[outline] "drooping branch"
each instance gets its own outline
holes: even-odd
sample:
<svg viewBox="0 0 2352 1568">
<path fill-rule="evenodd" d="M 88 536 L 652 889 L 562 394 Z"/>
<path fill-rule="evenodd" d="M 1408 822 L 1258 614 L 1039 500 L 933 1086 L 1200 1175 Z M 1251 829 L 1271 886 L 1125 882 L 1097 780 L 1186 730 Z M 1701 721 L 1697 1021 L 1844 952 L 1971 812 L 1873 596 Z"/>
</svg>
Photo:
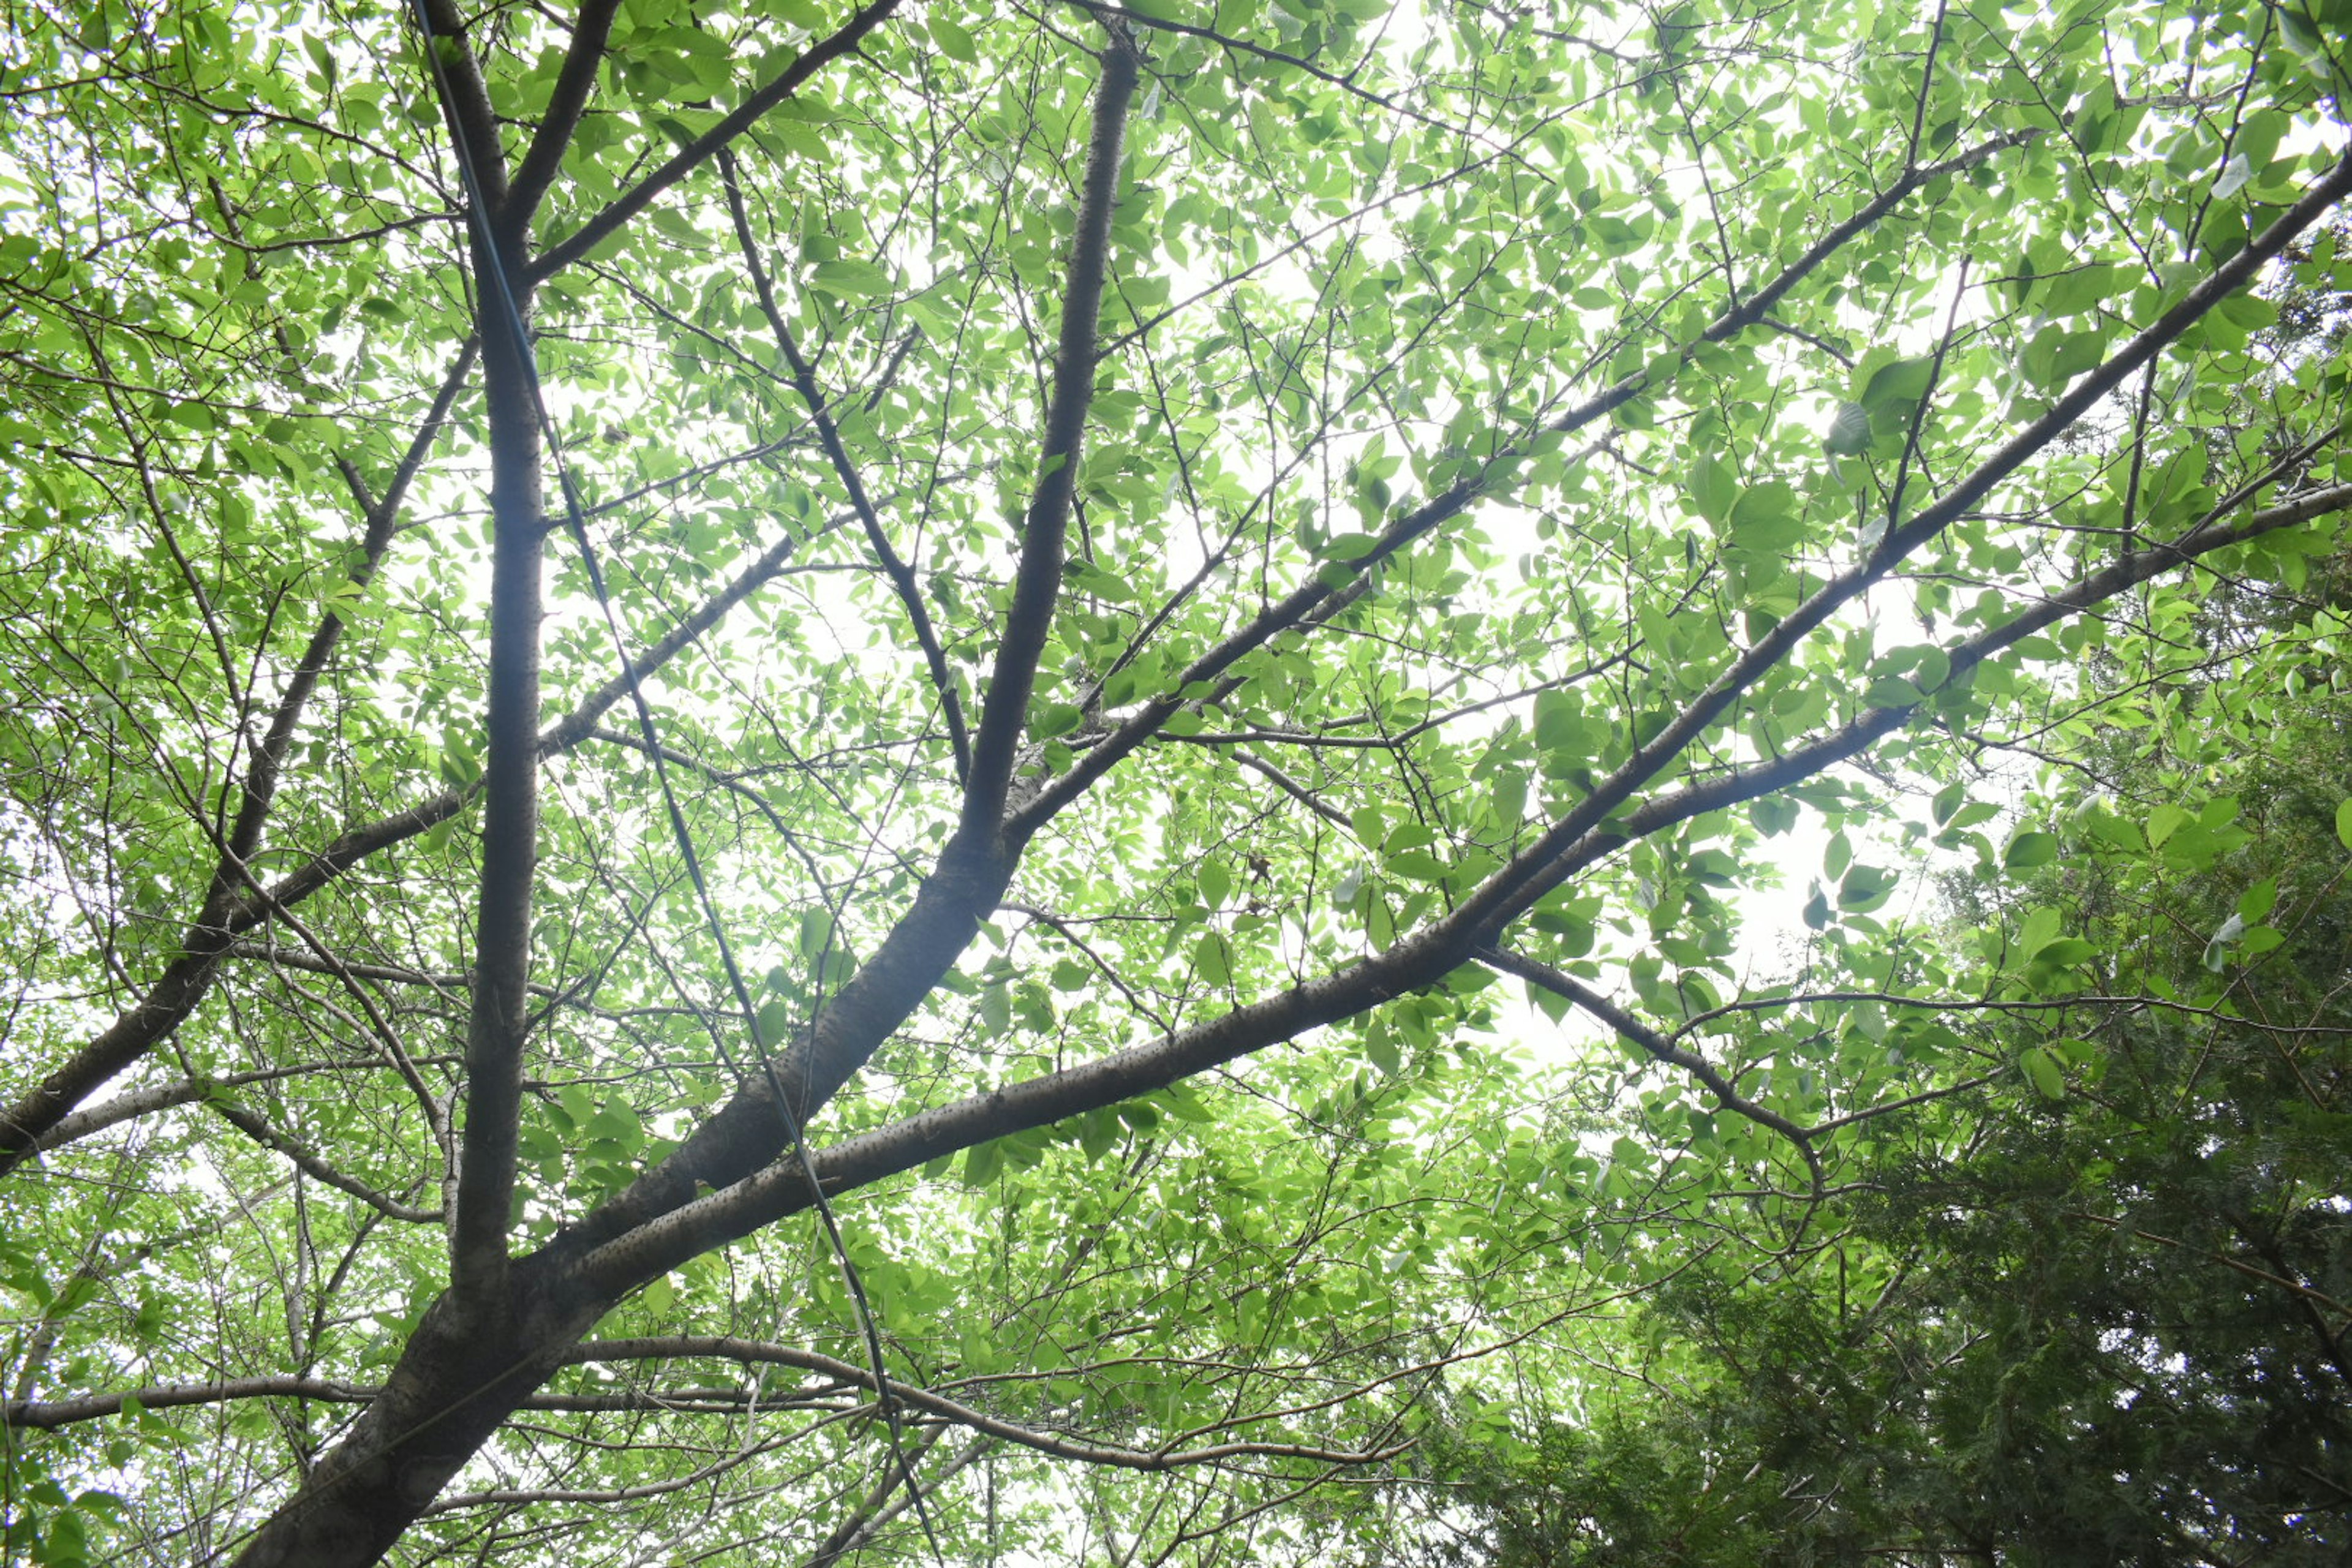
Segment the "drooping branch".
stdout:
<svg viewBox="0 0 2352 1568">
<path fill-rule="evenodd" d="M 52 1400 L 12 1399 L 0 1405 L 0 1427 L 47 1431 L 121 1415 L 134 1404 L 144 1410 L 195 1407 L 252 1400 L 293 1399 L 335 1405 L 366 1405 L 383 1394 L 382 1386 L 353 1384 L 332 1379 L 283 1374 L 265 1374 L 199 1384 L 158 1384 L 130 1390 Z M 737 1416 L 751 1402 L 747 1392 L 698 1389 L 586 1394 L 535 1393 L 520 1401 L 517 1409 L 573 1413 L 706 1411 L 719 1415 Z M 769 1393 L 759 1400 L 763 1408 L 801 1402 L 793 1396 Z"/>
<path fill-rule="evenodd" d="M 362 1201 L 391 1219 L 413 1224 L 441 1225 L 446 1216 L 440 1208 L 425 1209 L 406 1204 L 379 1192 L 334 1166 L 298 1138 L 214 1089 L 202 1096 L 204 1105 L 255 1142 L 280 1155 L 311 1176 Z"/>
<path fill-rule="evenodd" d="M 1798 1151 L 1809 1170 L 1815 1194 L 1821 1191 L 1824 1175 L 1809 1131 L 1747 1098 L 1709 1061 L 1664 1036 L 1595 991 L 1554 966 L 1493 944 L 1477 947 L 1474 956 L 1491 967 L 1521 979 L 1570 1003 L 1604 1024 L 1654 1059 L 1685 1071 L 1704 1085 L 1724 1108 L 1783 1137 Z"/>
<path fill-rule="evenodd" d="M 892 1378 L 891 1394 L 922 1413 L 1035 1451 L 1097 1466 L 1143 1471 L 1164 1471 L 1247 1457 L 1297 1459 L 1324 1464 L 1361 1465 L 1393 1458 L 1402 1447 L 1358 1451 L 1288 1443 L 1231 1442 L 1190 1448 L 1142 1449 L 1082 1442 L 1056 1433 L 1005 1420 L 953 1399 Z M 788 1366 L 817 1373 L 841 1384 L 871 1390 L 875 1383 L 869 1369 L 797 1347 L 725 1337 L 684 1336 L 589 1342 L 577 1347 L 568 1359 L 574 1362 L 626 1361 L 696 1356 Z"/>
<path fill-rule="evenodd" d="M 832 1568 L 852 1551 L 916 1502 L 916 1497 L 897 1474 L 886 1474 L 810 1554 L 802 1568 Z M 995 1447 L 998 1441 L 984 1435 L 971 1438 L 940 1470 L 921 1478 L 919 1483 L 923 1496 L 934 1495 L 942 1484 Z M 950 1427 L 942 1422 L 926 1428 L 908 1453 L 908 1469 L 919 1463 L 943 1436 Z"/>
<path fill-rule="evenodd" d="M 365 1060 L 306 1062 L 281 1068 L 251 1070 L 208 1079 L 182 1079 L 127 1092 L 60 1119 L 35 1142 L 32 1152 L 45 1152 L 93 1135 L 108 1128 L 182 1105 L 195 1104 L 220 1091 L 247 1085 L 334 1072 L 373 1072 L 380 1064 Z M 455 1060 L 449 1058 L 415 1058 L 417 1065 L 447 1066 Z"/>
</svg>

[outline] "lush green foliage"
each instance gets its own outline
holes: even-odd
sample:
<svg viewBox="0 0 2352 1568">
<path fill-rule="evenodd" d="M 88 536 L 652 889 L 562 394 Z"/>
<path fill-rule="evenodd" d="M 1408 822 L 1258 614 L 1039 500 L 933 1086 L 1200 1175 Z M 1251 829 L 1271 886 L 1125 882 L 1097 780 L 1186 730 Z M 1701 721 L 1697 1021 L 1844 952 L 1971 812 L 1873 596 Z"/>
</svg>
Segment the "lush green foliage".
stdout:
<svg viewBox="0 0 2352 1568">
<path fill-rule="evenodd" d="M 953 1561 L 1384 1561 L 1449 1551 L 1729 1562 L 1874 1552 L 2244 1561 L 2343 1541 L 2344 752 L 2346 471 L 2344 4 L 1502 5 L 1240 0 L 999 9 L 954 1 L 600 0 L 552 7 L 101 0 L 13 5 L 0 23 L 0 924 L 13 981 L 0 1036 L 0 1271 L 8 1562 L 743 1563 L 929 1551 Z M 652 710 L 639 728 L 599 600 L 606 595 Z"/>
<path fill-rule="evenodd" d="M 1610 1401 L 1513 1468 L 1468 1453 L 1456 1462 L 1490 1527 L 1497 1563 L 1712 1562 L 2330 1563 L 2352 1545 L 2352 1410 L 2343 1300 L 2352 1289 L 2352 1140 L 2342 1107 L 2352 1068 L 2343 976 L 2352 965 L 2352 896 L 2331 822 L 2352 741 L 2339 697 L 2221 763 L 2244 839 L 2211 867 L 2166 866 L 2126 845 L 2096 805 L 2074 827 L 2066 873 L 2041 886 L 2101 948 L 2102 991 L 2145 1000 L 2078 1005 L 2011 1037 L 2075 1031 L 2076 1072 L 2061 1099 L 2020 1079 L 1961 1113 L 1924 1117 L 1938 1135 L 1884 1143 L 1853 1170 L 1836 1220 L 1767 1269 L 1709 1268 L 1672 1282 L 1652 1300 L 1646 1398 Z M 2140 753 L 2105 778 L 2104 799 L 2178 800 L 2197 770 Z M 2249 930 L 2280 934 L 2259 956 L 2211 951 L 2205 933 L 2266 904 Z"/>
</svg>

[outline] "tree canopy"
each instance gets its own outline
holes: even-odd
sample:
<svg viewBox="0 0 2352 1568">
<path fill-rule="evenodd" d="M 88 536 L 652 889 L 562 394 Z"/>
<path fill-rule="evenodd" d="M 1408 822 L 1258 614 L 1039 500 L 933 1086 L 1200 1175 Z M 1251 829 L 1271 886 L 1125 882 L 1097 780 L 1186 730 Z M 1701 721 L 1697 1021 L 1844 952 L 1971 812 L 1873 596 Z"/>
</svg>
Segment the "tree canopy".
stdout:
<svg viewBox="0 0 2352 1568">
<path fill-rule="evenodd" d="M 936 1561 L 2323 1561 L 2347 1539 L 2347 1 L 1922 5 L 1209 0 L 984 6 L 954 0 L 582 0 L 578 5 L 24 0 L 0 19 L 0 922 L 13 977 L 0 1026 L 0 1498 L 7 1561 L 646 1564 Z"/>
</svg>

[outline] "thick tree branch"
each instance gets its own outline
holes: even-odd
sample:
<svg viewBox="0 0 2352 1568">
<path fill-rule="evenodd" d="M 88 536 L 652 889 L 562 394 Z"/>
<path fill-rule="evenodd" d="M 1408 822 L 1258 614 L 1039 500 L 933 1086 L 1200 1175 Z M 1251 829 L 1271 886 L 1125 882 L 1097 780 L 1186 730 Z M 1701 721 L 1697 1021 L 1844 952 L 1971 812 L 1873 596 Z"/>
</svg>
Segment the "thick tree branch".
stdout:
<svg viewBox="0 0 2352 1568">
<path fill-rule="evenodd" d="M 439 94 L 446 125 L 461 157 L 470 156 L 472 175 L 487 210 L 480 216 L 491 221 L 505 203 L 509 193 L 508 176 L 496 111 L 468 36 L 465 17 L 453 0 L 414 0 L 428 23 L 436 48 L 425 72 L 429 79 L 445 84 L 446 91 Z"/>
<path fill-rule="evenodd" d="M 519 257 L 524 252 L 532 218 L 557 174 L 593 89 L 620 0 L 583 0 L 556 81 L 541 111 L 540 127 L 515 171 L 506 197 L 494 216 L 501 246 Z"/>
<path fill-rule="evenodd" d="M 494 268 L 517 268 L 519 252 L 489 247 L 478 228 L 476 271 L 488 416 L 493 523 L 479 877 L 457 1201 L 451 1233 L 452 1281 L 460 1297 L 488 1308 L 504 1293 L 507 1236 L 517 1163 L 523 1054 L 530 1024 L 530 931 L 538 849 L 540 668 L 544 538 L 539 387 L 526 333 L 528 296 L 499 286 Z"/>
<path fill-rule="evenodd" d="M 1915 705 L 1866 710 L 1839 729 L 1763 762 L 1651 799 L 1563 849 L 1534 882 L 1535 890 L 1515 899 L 1511 920 L 1570 877 L 1626 845 L 1690 818 L 1762 797 L 1811 777 L 1861 752 L 1910 721 L 1919 709 Z M 2352 483 L 2294 496 L 2232 526 L 2217 515 L 2246 498 L 2231 498 L 2180 538 L 2129 552 L 2016 616 L 1948 650 L 1951 681 L 1962 680 L 1983 661 L 2046 628 L 2192 560 L 2333 512 L 2352 510 Z"/>
<path fill-rule="evenodd" d="M 1441 978 L 1496 939 L 1465 914 L 1467 900 L 1453 914 L 1402 939 L 1386 952 L 1163 1038 L 923 1112 L 827 1148 L 814 1163 L 828 1193 L 853 1190 L 998 1137 L 1046 1125 L 1146 1094 L 1362 1012 Z M 1626 845 L 1691 818 L 1784 789 L 1853 756 L 1911 721 L 1916 706 L 1870 710 L 1830 734 L 1769 760 L 1651 800 L 1580 837 L 1523 877 L 1512 918 L 1570 878 Z M 768 1167 L 616 1238 L 583 1260 L 581 1272 L 600 1289 L 618 1292 L 812 1204 L 798 1167 Z M 2177 540 L 2134 552 L 1949 652 L 1954 679 L 2024 637 L 2192 559 L 2352 506 L 2352 484 L 2296 496 L 2232 525 L 2211 518 Z"/>
<path fill-rule="evenodd" d="M 1012 594 L 978 723 L 961 815 L 964 834 L 995 836 L 1000 825 L 1036 672 L 1059 594 L 1066 531 L 1082 453 L 1084 429 L 1093 394 L 1099 311 L 1120 174 L 1126 118 L 1139 75 L 1138 53 L 1121 24 L 1107 18 L 1101 79 L 1096 95 L 1083 184 L 1061 304 L 1060 333 L 1035 483 L 1024 519 Z"/>
</svg>

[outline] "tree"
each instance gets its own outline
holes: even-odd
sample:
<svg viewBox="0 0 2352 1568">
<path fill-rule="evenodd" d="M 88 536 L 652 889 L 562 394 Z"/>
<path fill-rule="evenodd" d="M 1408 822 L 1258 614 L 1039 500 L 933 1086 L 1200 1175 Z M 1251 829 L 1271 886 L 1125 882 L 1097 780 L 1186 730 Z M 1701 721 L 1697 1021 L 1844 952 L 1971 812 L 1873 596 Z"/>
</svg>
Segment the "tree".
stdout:
<svg viewBox="0 0 2352 1568">
<path fill-rule="evenodd" d="M 2052 16 L 1826 9 L 1076 4 L 1054 10 L 588 0 L 578 9 L 102 4 L 15 10 L 6 37 L 7 560 L 9 951 L 19 958 L 0 1133 L 8 1286 L 21 1302 L 7 1407 L 13 1549 L 315 1565 L 455 1555 L 653 1561 L 719 1517 L 832 1560 L 895 1520 L 991 1557 L 1043 1510 L 1098 1521 L 1114 1557 L 1298 1553 L 1385 1529 L 1332 1483 L 1396 1464 L 1428 1421 L 1507 1429 L 1499 1356 L 1688 1269 L 1713 1244 L 1658 1193 L 1735 1195 L 1780 1246 L 1876 1128 L 1981 1077 L 1959 1031 L 1856 994 L 1961 975 L 1881 910 L 1900 879 L 1853 855 L 1896 779 L 1928 779 L 1953 843 L 2000 814 L 1967 788 L 1985 751 L 2115 720 L 2197 657 L 2176 635 L 2215 574 L 2294 583 L 2340 533 L 2346 363 L 2333 349 L 2254 363 L 2282 289 L 2339 288 L 2341 8 L 2073 6 Z M 1743 988 L 1733 889 L 1772 881 L 1767 845 L 1811 813 L 1833 833 L 1808 917 L 1839 993 Z M 1640 1059 L 1575 1103 L 1502 1059 L 1503 974 L 1628 1041 Z M 2028 921 L 2008 983 L 2057 994 L 2091 983 L 2089 943 Z M 2026 823 L 1988 861 L 2030 874 L 2057 841 Z M 2137 672 L 2122 696 L 2074 678 L 2100 656 Z"/>
<path fill-rule="evenodd" d="M 2020 889 L 1956 876 L 1952 944 L 1995 952 L 2011 925 L 1992 904 L 2004 894 L 2054 900 L 2101 954 L 2095 992 L 1992 1014 L 2010 1057 L 2049 1051 L 2064 1076 L 2016 1075 L 1983 1101 L 1921 1115 L 1847 1163 L 1844 1195 L 1765 1274 L 1745 1258 L 1686 1273 L 1655 1293 L 1625 1387 L 1507 1462 L 1473 1447 L 1446 1465 L 1484 1524 L 1472 1562 L 1580 1564 L 1621 1562 L 2313 1563 L 2340 1560 L 2352 1531 L 2345 1452 L 2352 1431 L 2347 1145 L 2340 1134 L 2347 1060 L 2346 830 L 2335 822 L 2351 731 L 2341 687 L 2306 694 L 2263 736 L 2178 752 L 2164 731 L 2139 729 L 2094 788 L 2078 764 L 2053 786 L 2074 798 L 2064 862 Z"/>
</svg>

